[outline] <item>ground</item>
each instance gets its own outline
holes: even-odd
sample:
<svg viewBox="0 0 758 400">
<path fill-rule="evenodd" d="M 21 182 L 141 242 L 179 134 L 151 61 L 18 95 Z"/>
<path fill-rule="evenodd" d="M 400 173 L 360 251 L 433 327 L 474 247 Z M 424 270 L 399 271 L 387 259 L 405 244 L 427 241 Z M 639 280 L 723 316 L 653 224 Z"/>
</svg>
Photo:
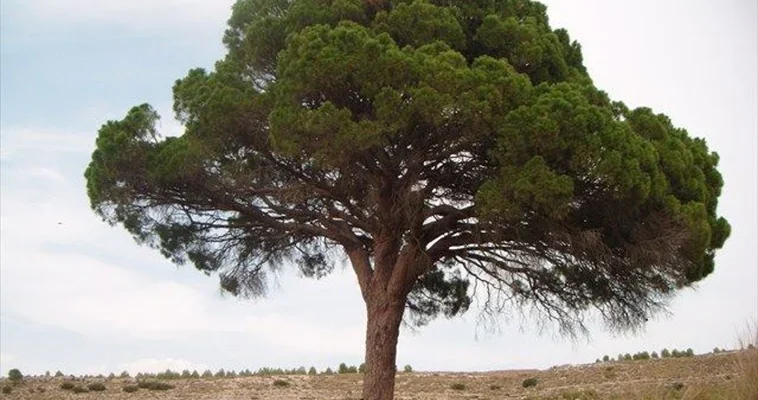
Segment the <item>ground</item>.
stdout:
<svg viewBox="0 0 758 400">
<path fill-rule="evenodd" d="M 758 353 L 745 351 L 691 357 L 554 367 L 543 371 L 534 370 L 500 371 L 480 373 L 420 372 L 397 374 L 396 400 L 526 399 L 530 400 L 671 399 L 715 400 L 758 400 L 744 388 L 748 360 L 754 368 Z M 166 391 L 154 391 L 143 389 L 128 394 L 121 389 L 134 380 L 129 379 L 79 379 L 73 383 L 85 386 L 93 382 L 104 382 L 106 391 L 75 394 L 59 387 L 67 378 L 26 378 L 23 383 L 13 386 L 11 394 L 0 394 L 0 399 L 122 399 L 134 400 L 147 399 L 170 400 L 176 399 L 259 400 L 360 400 L 361 386 L 361 375 L 357 374 L 324 376 L 261 376 L 237 378 L 181 379 L 165 381 L 176 387 Z M 524 379 L 537 378 L 537 386 L 524 388 Z M 0 386 L 11 386 L 10 381 L 3 379 Z"/>
</svg>

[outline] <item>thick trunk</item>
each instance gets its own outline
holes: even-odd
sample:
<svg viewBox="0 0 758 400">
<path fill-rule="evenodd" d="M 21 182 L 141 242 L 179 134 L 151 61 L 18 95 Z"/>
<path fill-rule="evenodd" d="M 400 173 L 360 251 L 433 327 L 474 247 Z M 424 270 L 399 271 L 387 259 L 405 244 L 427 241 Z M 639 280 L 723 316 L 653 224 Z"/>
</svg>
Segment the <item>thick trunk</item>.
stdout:
<svg viewBox="0 0 758 400">
<path fill-rule="evenodd" d="M 405 299 L 394 299 L 387 292 L 372 293 L 367 299 L 367 320 L 365 362 L 365 372 L 363 386 L 363 400 L 393 400 L 394 392 L 396 368 L 396 356 L 399 331 L 405 306 Z"/>
</svg>

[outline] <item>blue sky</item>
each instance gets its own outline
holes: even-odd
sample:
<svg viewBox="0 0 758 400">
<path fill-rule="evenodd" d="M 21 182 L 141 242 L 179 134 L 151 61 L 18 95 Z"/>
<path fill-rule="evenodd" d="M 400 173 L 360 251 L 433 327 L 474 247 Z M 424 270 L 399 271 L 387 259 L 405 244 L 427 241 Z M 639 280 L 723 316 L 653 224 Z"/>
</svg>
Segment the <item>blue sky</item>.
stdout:
<svg viewBox="0 0 758 400">
<path fill-rule="evenodd" d="M 105 225 L 89 210 L 82 174 L 88 162 L 98 127 L 108 119 L 119 118 L 133 105 L 148 101 L 162 113 L 161 130 L 176 135 L 182 128 L 171 117 L 171 85 L 193 67 L 209 67 L 224 54 L 221 39 L 231 0 L 98 1 L 92 0 L 3 0 L 0 10 L 0 307 L 0 374 L 15 366 L 28 373 L 61 370 L 67 373 L 104 373 L 126 369 L 132 372 L 171 369 L 256 369 L 263 366 L 334 366 L 341 362 L 359 364 L 363 353 L 364 308 L 352 270 L 340 268 L 324 281 L 305 280 L 283 272 L 269 298 L 246 302 L 220 295 L 215 278 L 208 278 L 188 267 L 176 267 L 149 249 L 137 247 L 125 231 Z M 697 353 L 734 345 L 748 321 L 758 321 L 757 191 L 758 65 L 758 8 L 753 0 L 686 0 L 622 2 L 598 0 L 546 1 L 553 26 L 566 28 L 583 46 L 585 61 L 597 85 L 631 106 L 649 106 L 670 116 L 675 124 L 706 140 L 721 156 L 720 167 L 726 182 L 719 209 L 732 223 L 734 233 L 718 256 L 716 271 L 694 290 L 685 290 L 671 303 L 670 314 L 655 319 L 638 335 L 613 336 L 591 323 L 591 337 L 574 342 L 537 333 L 533 326 L 518 319 L 487 327 L 480 325 L 475 309 L 457 320 L 439 320 L 418 331 L 402 331 L 397 364 L 412 364 L 417 370 L 490 370 L 588 362 L 603 355 L 676 347 L 692 347 Z"/>
</svg>

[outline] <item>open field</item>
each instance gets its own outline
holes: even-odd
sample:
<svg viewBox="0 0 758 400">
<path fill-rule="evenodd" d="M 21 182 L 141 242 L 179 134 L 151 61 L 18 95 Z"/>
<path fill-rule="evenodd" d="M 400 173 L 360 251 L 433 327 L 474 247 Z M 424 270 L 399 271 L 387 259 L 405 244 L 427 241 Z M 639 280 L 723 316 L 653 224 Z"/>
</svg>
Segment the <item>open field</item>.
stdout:
<svg viewBox="0 0 758 400">
<path fill-rule="evenodd" d="M 745 382 L 745 364 L 749 356 L 755 363 L 758 352 L 749 351 L 704 355 L 687 358 L 674 358 L 555 367 L 548 370 L 501 371 L 481 373 L 441 373 L 423 372 L 398 374 L 396 390 L 398 400 L 467 399 L 553 399 L 557 400 L 640 399 L 758 400 L 749 398 L 742 386 Z M 360 400 L 361 374 L 346 375 L 292 376 L 260 376 L 236 378 L 181 379 L 166 381 L 176 387 L 166 391 L 139 390 L 128 394 L 121 389 L 127 384 L 134 383 L 133 379 L 80 379 L 74 382 L 85 387 L 87 383 L 102 382 L 106 387 L 106 391 L 75 394 L 59 387 L 67 378 L 27 378 L 9 394 L 0 394 L 2 399 L 143 399 L 294 400 Z M 523 383 L 526 378 L 537 378 L 536 387 L 524 388 Z M 9 385 L 8 379 L 3 379 L 1 386 Z"/>
</svg>

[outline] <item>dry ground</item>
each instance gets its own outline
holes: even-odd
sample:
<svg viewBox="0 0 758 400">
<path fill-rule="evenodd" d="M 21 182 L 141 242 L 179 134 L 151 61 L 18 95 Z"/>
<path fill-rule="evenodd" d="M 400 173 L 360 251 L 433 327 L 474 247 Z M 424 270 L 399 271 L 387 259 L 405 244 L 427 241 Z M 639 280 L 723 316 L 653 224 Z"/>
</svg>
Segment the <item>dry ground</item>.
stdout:
<svg viewBox="0 0 758 400">
<path fill-rule="evenodd" d="M 568 400 L 627 399 L 758 400 L 749 396 L 741 386 L 744 382 L 744 353 L 723 353 L 686 358 L 620 362 L 574 366 L 557 367 L 542 371 L 529 370 L 476 373 L 400 373 L 397 379 L 396 400 L 523 399 Z M 283 376 L 207 379 L 186 379 L 168 381 L 176 388 L 162 392 L 141 389 L 133 393 L 122 392 L 122 386 L 134 381 L 122 379 L 101 380 L 107 386 L 107 391 L 76 394 L 60 389 L 63 378 L 28 378 L 9 394 L 0 394 L 0 399 L 114 399 L 135 400 L 146 399 L 167 400 L 171 399 L 266 400 L 360 400 L 361 376 L 357 374 L 326 376 Z M 535 388 L 522 387 L 524 379 L 533 377 L 539 381 Z M 290 383 L 286 388 L 274 385 L 274 380 L 284 380 Z M 751 359 L 755 361 L 757 354 L 754 350 Z M 4 378 L 0 387 L 9 383 Z M 459 391 L 451 388 L 458 383 Z M 93 379 L 83 383 L 98 381 Z"/>
</svg>

